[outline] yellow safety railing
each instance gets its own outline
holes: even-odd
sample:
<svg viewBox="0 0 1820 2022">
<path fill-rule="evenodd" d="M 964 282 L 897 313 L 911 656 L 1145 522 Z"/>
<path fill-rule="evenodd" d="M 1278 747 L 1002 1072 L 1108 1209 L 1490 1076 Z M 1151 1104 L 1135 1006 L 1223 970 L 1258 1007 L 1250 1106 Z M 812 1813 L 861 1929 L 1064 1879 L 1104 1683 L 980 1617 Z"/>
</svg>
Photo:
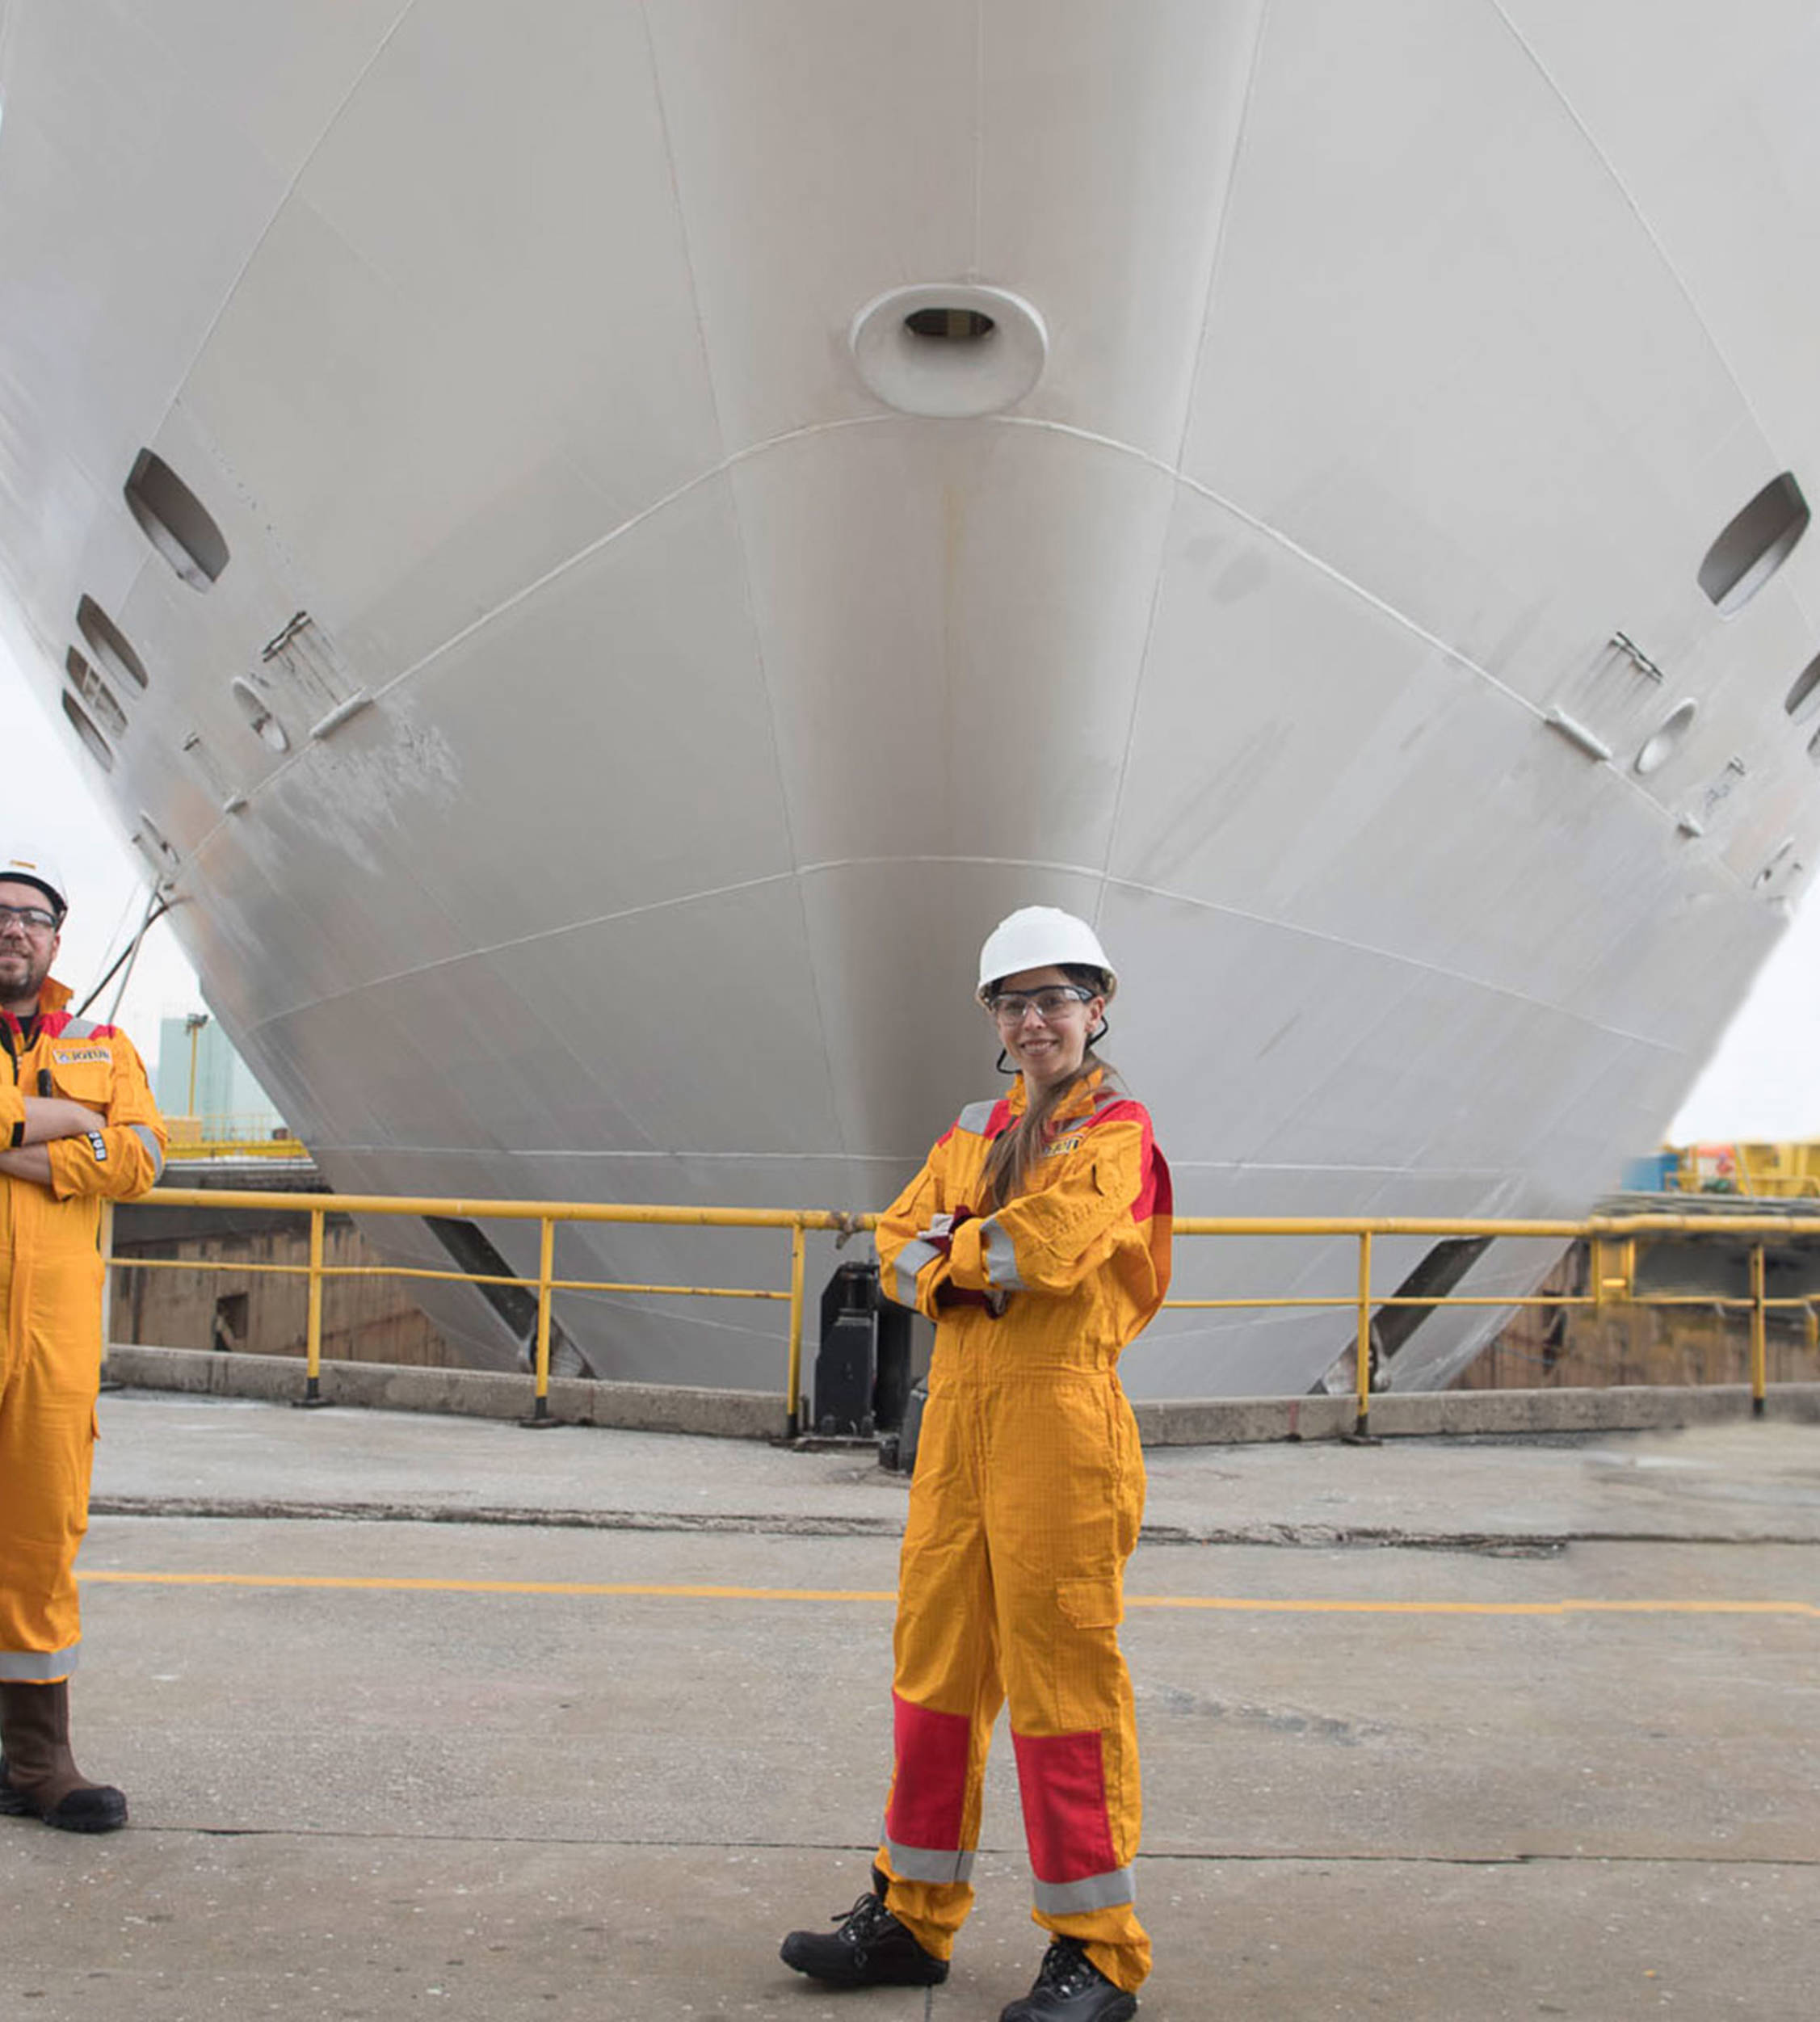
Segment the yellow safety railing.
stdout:
<svg viewBox="0 0 1820 2022">
<path fill-rule="evenodd" d="M 1780 1309 L 1802 1312 L 1811 1346 L 1820 1335 L 1809 1297 L 1767 1296 L 1765 1252 L 1770 1238 L 1820 1240 L 1820 1219 L 1767 1212 L 1711 1216 L 1668 1211 L 1571 1220 L 1425 1217 L 1179 1217 L 1173 1226 L 1179 1238 L 1348 1238 L 1357 1245 L 1356 1288 L 1347 1293 L 1177 1297 L 1165 1302 L 1173 1310 L 1347 1308 L 1353 1314 L 1356 1436 L 1368 1435 L 1373 1314 L 1399 1308 L 1604 1308 L 1613 1303 L 1749 1312 L 1753 1415 L 1766 1410 L 1767 1315 Z M 548 1423 L 553 1297 L 561 1291 L 788 1301 L 785 1401 L 789 1436 L 801 1427 L 805 1236 L 814 1230 L 849 1235 L 875 1226 L 876 1215 L 834 1211 L 571 1203 L 358 1195 L 299 1196 L 240 1190 L 159 1188 L 139 1205 L 304 1212 L 310 1218 L 308 1265 L 116 1256 L 111 1216 L 103 1225 L 103 1253 L 117 1269 L 210 1271 L 309 1277 L 305 1403 L 320 1404 L 323 1285 L 329 1278 L 379 1277 L 530 1288 L 519 1276 L 409 1266 L 326 1263 L 323 1230 L 329 1215 L 430 1216 L 470 1220 L 536 1221 L 540 1228 L 532 1424 Z M 650 1284 L 556 1277 L 555 1231 L 563 1223 L 787 1230 L 791 1237 L 788 1288 Z M 1372 1286 L 1375 1239 L 1409 1237 L 1588 1242 L 1590 1284 L 1586 1293 L 1377 1293 Z M 1730 1298 L 1706 1292 L 1649 1293 L 1636 1290 L 1637 1241 L 1658 1234 L 1751 1241 L 1748 1297 Z"/>
<path fill-rule="evenodd" d="M 308 1276 L 305 1404 L 320 1405 L 323 1286 L 326 1280 L 379 1277 L 530 1288 L 518 1276 L 411 1266 L 330 1264 L 324 1261 L 324 1226 L 329 1215 L 427 1216 L 467 1220 L 534 1221 L 540 1225 L 532 1415 L 528 1423 L 548 1424 L 551 1325 L 553 1294 L 563 1291 L 785 1301 L 790 1305 L 785 1394 L 789 1435 L 800 1429 L 805 1233 L 814 1230 L 849 1234 L 871 1226 L 875 1217 L 825 1210 L 753 1209 L 352 1195 L 309 1196 L 234 1189 L 160 1188 L 137 1204 L 306 1213 L 310 1219 L 309 1265 L 115 1255 L 111 1217 L 103 1232 L 104 1252 L 110 1264 L 121 1269 L 229 1272 L 239 1275 Z M 560 1223 L 776 1230 L 792 1234 L 789 1289 L 639 1283 L 556 1277 L 553 1270 L 555 1233 Z"/>
</svg>

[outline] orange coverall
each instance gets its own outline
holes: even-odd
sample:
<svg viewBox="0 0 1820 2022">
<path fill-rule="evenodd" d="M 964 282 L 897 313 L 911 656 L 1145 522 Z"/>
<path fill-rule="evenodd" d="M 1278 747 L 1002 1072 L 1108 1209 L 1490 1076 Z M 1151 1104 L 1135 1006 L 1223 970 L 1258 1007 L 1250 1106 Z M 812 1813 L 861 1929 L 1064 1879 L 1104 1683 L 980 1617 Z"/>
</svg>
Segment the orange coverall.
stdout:
<svg viewBox="0 0 1820 2022">
<path fill-rule="evenodd" d="M 1022 1079 L 1007 1098 L 965 1109 L 876 1229 L 883 1290 L 935 1320 L 938 1328 L 902 1550 L 894 1646 L 894 1771 L 877 1864 L 888 1879 L 887 1904 L 927 1951 L 945 1959 L 970 1906 L 986 1756 L 997 1713 L 1007 1697 L 1039 1925 L 1084 1940 L 1091 1961 L 1123 1989 L 1135 1990 L 1150 1969 L 1150 1945 L 1133 1905 L 1141 1801 L 1133 1694 L 1117 1640 L 1124 1567 L 1139 1534 L 1145 1480 L 1134 1419 L 1115 1374 L 1119 1353 L 1159 1309 L 1170 1280 L 1172 1196 L 1168 1171 L 1141 1104 L 1105 1091 L 1098 1072 L 1061 1107 L 1023 1195 L 984 1216 L 980 1175 L 993 1140 L 1023 1108 Z M 943 1300 L 944 1289 L 1009 1294 L 1003 1315 Z M 948 1251 L 920 1236 L 937 1214 L 980 1214 L 955 1229 Z"/>
<path fill-rule="evenodd" d="M 86 1524 L 100 1361 L 103 1273 L 99 1244 L 101 1200 L 133 1198 L 150 1188 L 162 1169 L 166 1133 L 136 1050 L 122 1032 L 68 1015 L 69 990 L 53 979 L 42 990 L 40 1016 L 29 1043 L 19 1021 L 0 1011 L 0 1148 L 19 1144 L 27 1096 L 65 1096 L 102 1114 L 107 1127 L 97 1134 L 48 1142 L 52 1186 L 0 1175 L 0 1681 L 50 1684 L 68 1676 L 78 1662 L 81 1627 L 74 1564 Z"/>
</svg>

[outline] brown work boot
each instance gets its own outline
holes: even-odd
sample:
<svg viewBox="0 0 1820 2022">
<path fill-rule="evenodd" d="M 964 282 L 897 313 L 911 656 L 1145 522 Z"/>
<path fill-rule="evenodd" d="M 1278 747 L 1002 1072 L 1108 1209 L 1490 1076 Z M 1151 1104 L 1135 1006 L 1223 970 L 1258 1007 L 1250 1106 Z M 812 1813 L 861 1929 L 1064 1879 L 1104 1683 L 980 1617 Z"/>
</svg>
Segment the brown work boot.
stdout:
<svg viewBox="0 0 1820 2022">
<path fill-rule="evenodd" d="M 127 1823 L 127 1801 L 119 1789 L 89 1783 L 76 1768 L 69 1744 L 69 1687 L 65 1680 L 53 1684 L 0 1683 L 0 1814 L 36 1816 L 53 1827 L 70 1831 L 101 1832 L 116 1830 Z"/>
</svg>

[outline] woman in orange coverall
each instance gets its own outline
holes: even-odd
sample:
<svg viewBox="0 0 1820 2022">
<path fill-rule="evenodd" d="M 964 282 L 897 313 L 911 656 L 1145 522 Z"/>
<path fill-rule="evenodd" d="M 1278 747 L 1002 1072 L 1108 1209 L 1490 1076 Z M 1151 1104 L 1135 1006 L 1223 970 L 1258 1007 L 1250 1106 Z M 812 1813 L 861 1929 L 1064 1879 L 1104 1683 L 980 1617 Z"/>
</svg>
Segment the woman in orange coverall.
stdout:
<svg viewBox="0 0 1820 2022">
<path fill-rule="evenodd" d="M 895 1768 L 871 1889 L 831 1932 L 792 1932 L 780 1956 L 798 1971 L 837 1985 L 939 1983 L 969 1907 L 986 1752 L 997 1713 L 1007 1699 L 1039 1923 L 1054 1935 L 1030 1993 L 1003 2009 L 1000 2022 L 1126 2022 L 1150 1965 L 1150 1945 L 1133 1904 L 1141 1797 L 1132 1691 L 1117 1641 L 1124 1566 L 1137 1537 L 1145 1482 L 1135 1423 L 1115 1373 L 1119 1355 L 1162 1305 L 1170 1276 L 1171 1195 L 1168 1172 L 1142 1106 L 1116 1092 L 1092 1050 L 1117 980 L 1091 927 L 1054 908 L 1027 907 L 1001 923 L 982 948 L 979 993 L 1018 1078 L 1007 1097 L 965 1108 L 876 1230 L 883 1289 L 935 1320 L 937 1330 L 902 1553 L 894 1649 Z"/>
</svg>

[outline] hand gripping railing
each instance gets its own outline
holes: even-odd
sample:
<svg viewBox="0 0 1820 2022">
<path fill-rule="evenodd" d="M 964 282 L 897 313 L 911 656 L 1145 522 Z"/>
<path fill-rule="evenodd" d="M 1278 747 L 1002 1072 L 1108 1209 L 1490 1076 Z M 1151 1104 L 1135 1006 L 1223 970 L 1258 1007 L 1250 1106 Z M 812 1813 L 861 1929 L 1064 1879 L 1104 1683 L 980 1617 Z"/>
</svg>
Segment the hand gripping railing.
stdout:
<svg viewBox="0 0 1820 2022">
<path fill-rule="evenodd" d="M 1373 1313 L 1400 1307 L 1601 1308 L 1614 1303 L 1749 1311 L 1753 1415 L 1763 1415 L 1767 1391 L 1767 1317 L 1773 1309 L 1801 1309 L 1814 1338 L 1814 1303 L 1802 1296 L 1773 1298 L 1766 1295 L 1766 1239 L 1820 1237 L 1820 1218 L 1771 1213 L 1700 1215 L 1666 1212 L 1565 1220 L 1371 1217 L 1179 1217 L 1173 1227 L 1180 1238 L 1349 1238 L 1357 1244 L 1356 1289 L 1348 1293 L 1179 1297 L 1165 1302 L 1173 1310 L 1349 1308 L 1355 1314 L 1356 1437 L 1368 1436 Z M 323 1288 L 327 1278 L 384 1277 L 481 1285 L 523 1285 L 519 1277 L 409 1266 L 326 1263 L 324 1229 L 328 1215 L 431 1216 L 474 1220 L 536 1221 L 540 1232 L 532 1410 L 527 1424 L 548 1424 L 553 1297 L 564 1290 L 788 1302 L 785 1401 L 788 1436 L 802 1427 L 805 1238 L 811 1230 L 848 1235 L 874 1227 L 877 1217 L 831 1211 L 334 1195 L 311 1196 L 306 1209 L 294 1193 L 160 1188 L 140 1205 L 308 1212 L 310 1260 L 306 1265 L 115 1256 L 111 1215 L 104 1222 L 103 1252 L 115 1267 L 308 1276 L 305 1405 L 320 1405 Z M 555 1230 L 562 1223 L 788 1230 L 791 1241 L 788 1289 L 558 1279 L 554 1274 Z M 1484 1238 L 1589 1242 L 1591 1265 L 1587 1292 L 1376 1294 L 1372 1288 L 1374 1238 Z M 1637 1240 L 1665 1234 L 1751 1241 L 1748 1299 L 1636 1290 Z"/>
</svg>

